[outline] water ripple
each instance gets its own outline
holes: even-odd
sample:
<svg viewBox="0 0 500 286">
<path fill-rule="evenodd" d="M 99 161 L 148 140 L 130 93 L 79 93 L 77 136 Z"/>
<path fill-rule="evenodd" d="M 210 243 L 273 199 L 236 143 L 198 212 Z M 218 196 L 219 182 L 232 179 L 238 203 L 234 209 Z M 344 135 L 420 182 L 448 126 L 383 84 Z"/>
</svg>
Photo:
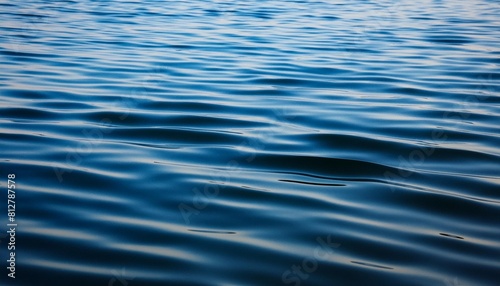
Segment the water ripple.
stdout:
<svg viewBox="0 0 500 286">
<path fill-rule="evenodd" d="M 0 3 L 2 22 L 0 37 L 0 138 L 2 181 L 10 174 L 16 174 L 16 281 L 2 275 L 0 285 L 279 285 L 495 285 L 499 283 L 500 175 L 500 91 L 500 7 L 496 1 L 328 1 L 274 0 L 265 2 L 185 1 L 172 3 L 153 1 L 52 1 L 30 0 L 19 3 Z M 5 249 L 7 240 L 0 234 L 1 248 Z M 2 204 L 0 213 L 7 214 L 7 204 Z"/>
</svg>

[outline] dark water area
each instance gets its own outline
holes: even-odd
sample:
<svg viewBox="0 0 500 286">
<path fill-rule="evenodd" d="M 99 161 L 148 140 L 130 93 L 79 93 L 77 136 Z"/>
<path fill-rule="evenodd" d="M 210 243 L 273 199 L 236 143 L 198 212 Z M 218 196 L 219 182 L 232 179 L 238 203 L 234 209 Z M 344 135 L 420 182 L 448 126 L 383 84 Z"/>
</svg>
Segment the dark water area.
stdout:
<svg viewBox="0 0 500 286">
<path fill-rule="evenodd" d="M 500 2 L 488 0 L 454 1 L 296 1 L 288 0 L 274 1 L 34 1 L 0 2 L 0 266 L 0 285 L 99 285 L 107 286 L 169 285 L 500 285 Z M 15 279 L 9 268 L 11 252 L 15 252 Z"/>
</svg>

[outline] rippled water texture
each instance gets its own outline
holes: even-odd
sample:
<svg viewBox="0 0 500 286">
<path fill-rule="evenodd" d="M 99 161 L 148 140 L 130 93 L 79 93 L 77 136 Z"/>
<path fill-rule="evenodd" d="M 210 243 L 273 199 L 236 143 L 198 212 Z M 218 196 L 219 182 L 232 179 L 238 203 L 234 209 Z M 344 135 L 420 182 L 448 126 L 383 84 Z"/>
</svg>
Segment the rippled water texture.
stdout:
<svg viewBox="0 0 500 286">
<path fill-rule="evenodd" d="M 500 285 L 500 2 L 491 0 L 354 1 L 193 1 L 34 1 L 0 2 L 0 155 L 1 285 L 382 285 Z M 16 174 L 16 279 L 7 277 L 7 174 Z"/>
</svg>

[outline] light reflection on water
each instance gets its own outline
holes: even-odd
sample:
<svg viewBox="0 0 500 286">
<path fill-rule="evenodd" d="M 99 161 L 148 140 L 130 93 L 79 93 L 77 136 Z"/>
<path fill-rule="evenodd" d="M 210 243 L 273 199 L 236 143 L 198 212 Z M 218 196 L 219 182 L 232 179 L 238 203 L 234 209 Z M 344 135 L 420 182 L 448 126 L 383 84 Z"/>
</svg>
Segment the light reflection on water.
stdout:
<svg viewBox="0 0 500 286">
<path fill-rule="evenodd" d="M 430 1 L 329 2 L 325 1 L 167 2 L 147 1 L 105 2 L 78 0 L 65 3 L 37 1 L 1 3 L 0 68 L 1 177 L 15 172 L 18 186 L 17 279 L 1 275 L 1 285 L 456 285 L 494 285 L 498 281 L 500 177 L 499 169 L 499 104 L 500 6 L 495 1 L 477 0 L 470 2 Z M 0 238 L 4 250 L 6 235 Z"/>
</svg>

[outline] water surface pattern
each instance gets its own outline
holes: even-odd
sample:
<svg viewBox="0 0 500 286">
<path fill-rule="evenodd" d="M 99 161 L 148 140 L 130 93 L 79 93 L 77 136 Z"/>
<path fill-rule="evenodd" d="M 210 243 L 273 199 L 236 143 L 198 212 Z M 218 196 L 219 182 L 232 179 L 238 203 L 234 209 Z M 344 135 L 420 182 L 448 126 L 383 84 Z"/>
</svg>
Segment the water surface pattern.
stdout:
<svg viewBox="0 0 500 286">
<path fill-rule="evenodd" d="M 491 0 L 313 1 L 284 0 L 248 1 L 38 1 L 0 2 L 0 110 L 1 230 L 2 285 L 480 285 L 500 285 L 500 2 Z M 6 193 L 7 174 L 15 173 L 17 190 L 16 279 L 7 278 Z"/>
</svg>

